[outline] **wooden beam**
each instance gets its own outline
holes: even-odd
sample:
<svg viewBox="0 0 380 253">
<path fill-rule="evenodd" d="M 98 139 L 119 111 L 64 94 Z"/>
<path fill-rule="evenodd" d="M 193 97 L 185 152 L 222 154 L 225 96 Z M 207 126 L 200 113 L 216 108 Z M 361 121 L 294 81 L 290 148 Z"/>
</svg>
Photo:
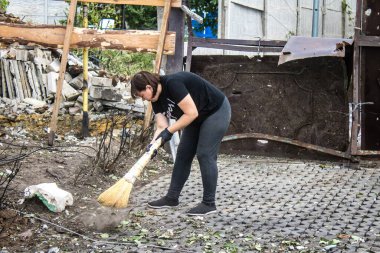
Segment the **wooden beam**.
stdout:
<svg viewBox="0 0 380 253">
<path fill-rule="evenodd" d="M 165 0 L 79 0 L 79 2 L 96 3 L 114 4 L 118 4 L 137 5 L 158 6 L 164 6 L 165 2 Z M 182 4 L 182 0 L 172 0 L 171 3 L 171 7 L 173 7 L 180 8 Z"/>
<path fill-rule="evenodd" d="M 171 12 L 169 20 L 169 25 L 168 29 L 171 31 L 175 31 L 176 33 L 176 37 L 175 48 L 176 46 L 175 54 L 167 57 L 166 74 L 172 74 L 183 70 L 184 44 L 184 27 L 185 25 L 184 12 L 179 9 L 172 9 Z"/>
<path fill-rule="evenodd" d="M 88 47 L 93 48 L 112 49 L 136 51 L 149 51 L 156 52 L 159 41 L 160 32 L 158 31 L 121 30 L 97 30 L 81 28 L 74 28 L 71 36 L 70 45 L 71 48 L 83 48 Z M 62 26 L 34 25 L 24 25 L 0 23 L 0 41 L 11 43 L 16 42 L 22 44 L 26 44 L 31 42 L 49 47 L 62 47 L 64 41 L 66 29 Z M 164 54 L 173 55 L 175 50 L 175 32 L 167 32 L 164 48 Z"/>
<path fill-rule="evenodd" d="M 54 142 L 55 132 L 57 131 L 58 113 L 61 101 L 62 90 L 68 57 L 70 47 L 71 37 L 73 32 L 75 15 L 76 11 L 77 4 L 77 0 L 73 0 L 70 2 L 69 15 L 67 21 L 67 25 L 65 31 L 63 47 L 63 51 L 62 55 L 60 68 L 56 91 L 55 98 L 50 125 L 48 136 L 48 145 L 52 146 Z"/>
<path fill-rule="evenodd" d="M 167 32 L 170 13 L 171 0 L 165 0 L 164 10 L 160 32 L 159 40 L 157 48 L 157 52 L 155 60 L 155 66 L 154 71 L 156 74 L 160 74 L 160 70 L 162 59 L 163 50 L 166 39 L 166 36 Z M 145 130 L 149 127 L 153 112 L 152 105 L 150 102 L 145 113 L 143 129 Z"/>
<path fill-rule="evenodd" d="M 371 36 L 357 35 L 355 39 L 355 43 L 359 46 L 366 47 L 380 47 L 380 36 Z"/>
</svg>

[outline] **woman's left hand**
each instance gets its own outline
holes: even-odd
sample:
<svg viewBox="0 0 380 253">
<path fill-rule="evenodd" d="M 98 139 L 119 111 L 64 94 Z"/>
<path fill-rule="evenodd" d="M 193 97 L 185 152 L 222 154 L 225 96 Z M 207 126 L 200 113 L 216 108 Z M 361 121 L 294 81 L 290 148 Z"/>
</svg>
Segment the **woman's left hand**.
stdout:
<svg viewBox="0 0 380 253">
<path fill-rule="evenodd" d="M 158 136 L 156 139 L 156 140 L 160 138 L 162 138 L 161 141 L 161 147 L 172 138 L 173 134 L 170 132 L 169 132 L 168 128 L 165 128 Z"/>
</svg>

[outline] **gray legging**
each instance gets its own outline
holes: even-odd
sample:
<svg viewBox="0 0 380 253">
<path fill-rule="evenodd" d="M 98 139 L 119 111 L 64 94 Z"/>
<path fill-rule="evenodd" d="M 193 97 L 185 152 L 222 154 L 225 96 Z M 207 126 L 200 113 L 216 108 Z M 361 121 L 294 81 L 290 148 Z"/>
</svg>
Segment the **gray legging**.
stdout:
<svg viewBox="0 0 380 253">
<path fill-rule="evenodd" d="M 214 204 L 216 191 L 218 174 L 217 161 L 217 156 L 223 136 L 226 132 L 230 122 L 231 114 L 231 108 L 227 98 L 225 98 L 223 104 L 216 112 L 209 116 L 201 123 L 194 122 L 188 126 L 183 130 L 178 148 L 170 185 L 167 195 L 168 198 L 173 199 L 178 199 L 181 191 L 190 174 L 191 166 L 194 156 L 197 155 L 200 167 L 204 191 L 203 194 L 203 202 L 207 204 Z"/>
</svg>

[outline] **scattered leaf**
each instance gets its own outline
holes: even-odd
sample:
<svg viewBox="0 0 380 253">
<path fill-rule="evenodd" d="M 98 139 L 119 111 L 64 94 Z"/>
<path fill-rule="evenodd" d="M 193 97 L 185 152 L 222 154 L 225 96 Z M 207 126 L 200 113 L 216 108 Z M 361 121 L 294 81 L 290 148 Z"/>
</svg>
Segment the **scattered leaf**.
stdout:
<svg viewBox="0 0 380 253">
<path fill-rule="evenodd" d="M 345 234 L 341 234 L 337 235 L 337 238 L 342 239 L 347 239 L 351 238 L 351 235 Z"/>
<path fill-rule="evenodd" d="M 105 239 L 109 238 L 109 234 L 105 233 L 104 233 L 99 236 L 103 239 Z"/>
<path fill-rule="evenodd" d="M 364 239 L 358 236 L 353 235 L 351 236 L 352 242 L 353 243 L 365 242 L 364 241 Z"/>
</svg>

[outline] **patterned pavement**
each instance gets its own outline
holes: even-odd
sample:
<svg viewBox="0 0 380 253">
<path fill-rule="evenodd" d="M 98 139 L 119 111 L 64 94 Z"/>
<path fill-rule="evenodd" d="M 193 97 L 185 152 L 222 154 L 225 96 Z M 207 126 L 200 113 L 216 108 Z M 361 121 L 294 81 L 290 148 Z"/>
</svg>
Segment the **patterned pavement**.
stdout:
<svg viewBox="0 0 380 253">
<path fill-rule="evenodd" d="M 348 164 L 316 161 L 302 161 L 285 159 L 241 156 L 228 156 L 222 155 L 219 160 L 219 176 L 217 196 L 218 213 L 203 217 L 188 217 L 184 213 L 201 200 L 202 187 L 198 164 L 194 163 L 192 172 L 182 194 L 179 207 L 167 210 L 153 210 L 146 207 L 146 203 L 164 195 L 169 184 L 170 175 L 165 175 L 132 193 L 130 204 L 133 208 L 129 209 L 130 222 L 125 226 L 123 236 L 139 238 L 141 245 L 134 249 L 138 252 L 156 252 L 161 250 L 157 247 L 151 247 L 143 245 L 159 245 L 179 251 L 202 252 L 380 252 L 380 201 L 378 197 L 380 190 L 380 171 L 376 168 L 352 167 Z"/>
</svg>

